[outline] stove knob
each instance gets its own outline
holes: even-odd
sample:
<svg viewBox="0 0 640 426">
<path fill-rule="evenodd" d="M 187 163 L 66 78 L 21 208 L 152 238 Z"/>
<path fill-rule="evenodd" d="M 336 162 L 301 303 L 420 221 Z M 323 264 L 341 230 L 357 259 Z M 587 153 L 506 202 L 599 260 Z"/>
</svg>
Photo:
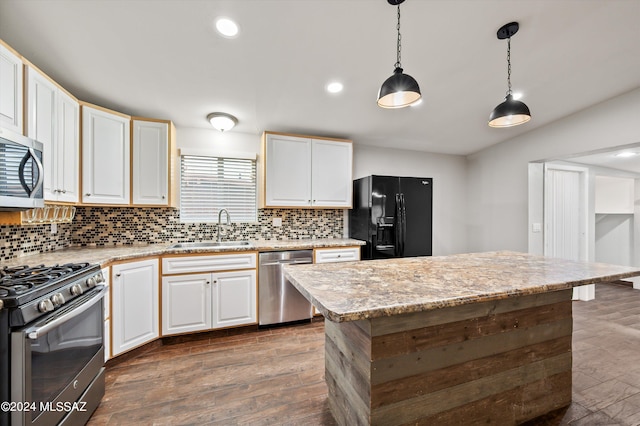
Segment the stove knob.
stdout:
<svg viewBox="0 0 640 426">
<path fill-rule="evenodd" d="M 86 284 L 88 288 L 90 288 L 95 287 L 97 283 L 96 280 L 95 276 L 93 277 L 91 277 L 86 280 Z"/>
<path fill-rule="evenodd" d="M 81 286 L 79 284 L 75 284 L 71 286 L 70 291 L 71 295 L 76 296 L 83 294 L 83 290 Z"/>
<path fill-rule="evenodd" d="M 54 306 L 50 299 L 45 299 L 38 303 L 38 310 L 43 313 L 50 312 L 54 310 Z"/>
<path fill-rule="evenodd" d="M 97 283 L 100 283 L 105 282 L 104 276 L 103 276 L 101 272 L 97 274 L 93 277 L 95 278 Z"/>
<path fill-rule="evenodd" d="M 4 305 L 4 303 L 1 299 L 0 301 L 0 310 L 3 309 Z"/>
<path fill-rule="evenodd" d="M 66 302 L 62 293 L 56 293 L 51 297 L 51 301 L 54 306 L 57 307 L 64 304 Z"/>
</svg>

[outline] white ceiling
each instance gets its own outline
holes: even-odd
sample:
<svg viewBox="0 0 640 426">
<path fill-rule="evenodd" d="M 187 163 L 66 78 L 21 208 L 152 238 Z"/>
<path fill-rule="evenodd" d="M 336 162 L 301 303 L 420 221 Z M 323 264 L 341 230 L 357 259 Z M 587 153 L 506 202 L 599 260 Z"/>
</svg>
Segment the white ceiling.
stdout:
<svg viewBox="0 0 640 426">
<path fill-rule="evenodd" d="M 257 134 L 267 130 L 351 138 L 357 143 L 453 154 L 469 154 L 567 116 L 589 106 L 640 87 L 640 0 L 408 0 L 402 4 L 402 66 L 419 82 L 424 100 L 421 106 L 389 111 L 376 106 L 375 97 L 382 82 L 392 74 L 395 59 L 396 9 L 383 0 L 0 0 L 0 37 L 80 99 L 129 114 L 173 120 L 177 127 L 210 128 L 205 116 L 212 111 L 224 111 L 238 116 L 237 132 Z M 532 112 L 530 123 L 509 129 L 491 129 L 486 124 L 489 113 L 504 97 L 506 89 L 506 41 L 495 38 L 498 27 L 513 20 L 520 22 L 520 31 L 512 39 L 512 83 Z M 213 20 L 222 15 L 238 21 L 242 32 L 236 39 L 221 38 L 213 28 Z M 340 80 L 346 87 L 340 95 L 330 95 L 323 89 L 330 80 Z"/>
</svg>

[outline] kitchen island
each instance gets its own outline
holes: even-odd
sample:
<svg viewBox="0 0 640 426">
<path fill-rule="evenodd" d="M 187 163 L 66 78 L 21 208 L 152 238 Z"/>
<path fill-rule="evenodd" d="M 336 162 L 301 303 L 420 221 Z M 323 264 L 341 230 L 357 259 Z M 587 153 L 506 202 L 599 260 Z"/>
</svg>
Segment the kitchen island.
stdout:
<svg viewBox="0 0 640 426">
<path fill-rule="evenodd" d="M 519 424 L 569 405 L 571 401 L 571 379 L 572 290 L 574 286 L 610 281 L 640 275 L 640 268 L 563 260 L 512 252 L 492 252 L 435 257 L 422 257 L 320 265 L 294 265 L 285 267 L 285 274 L 294 285 L 325 317 L 325 376 L 329 391 L 329 405 L 336 420 L 343 425 L 368 424 L 386 425 L 403 424 Z"/>
</svg>

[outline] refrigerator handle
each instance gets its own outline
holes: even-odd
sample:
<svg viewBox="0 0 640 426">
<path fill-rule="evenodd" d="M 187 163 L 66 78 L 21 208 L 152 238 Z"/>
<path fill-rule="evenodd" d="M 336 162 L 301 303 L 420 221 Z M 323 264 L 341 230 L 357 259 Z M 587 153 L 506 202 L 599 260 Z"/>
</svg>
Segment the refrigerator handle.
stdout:
<svg viewBox="0 0 640 426">
<path fill-rule="evenodd" d="M 398 257 L 402 255 L 401 251 L 402 235 L 402 230 L 401 232 L 402 224 L 401 201 L 401 194 L 395 194 L 395 203 L 394 226 L 394 233 L 395 237 L 394 246 L 394 256 Z"/>
<path fill-rule="evenodd" d="M 400 194 L 401 208 L 401 246 L 400 254 L 403 258 L 404 256 L 406 237 L 406 214 L 405 201 L 404 194 Z"/>
</svg>

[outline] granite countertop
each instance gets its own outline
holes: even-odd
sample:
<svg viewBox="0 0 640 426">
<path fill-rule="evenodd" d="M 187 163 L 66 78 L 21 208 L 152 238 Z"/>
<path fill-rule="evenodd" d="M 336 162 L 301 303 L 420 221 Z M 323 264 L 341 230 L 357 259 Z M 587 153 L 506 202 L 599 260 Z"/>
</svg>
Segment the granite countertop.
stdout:
<svg viewBox="0 0 640 426">
<path fill-rule="evenodd" d="M 31 265 L 43 264 L 48 265 L 76 262 L 85 262 L 107 266 L 113 262 L 153 256 L 184 254 L 194 254 L 247 251 L 257 251 L 261 252 L 270 251 L 354 246 L 365 245 L 364 241 L 347 238 L 338 238 L 336 239 L 312 239 L 265 241 L 250 240 L 248 246 L 192 248 L 183 248 L 177 249 L 169 248 L 173 243 L 103 247 L 76 247 L 15 258 L 2 262 L 2 266 Z"/>
<path fill-rule="evenodd" d="M 640 268 L 597 263 L 579 262 L 507 251 L 464 254 L 436 257 L 419 257 L 396 259 L 308 265 L 285 265 L 285 275 L 304 296 L 328 319 L 335 322 L 350 321 L 409 313 L 506 298 L 516 296 L 568 289 L 575 286 L 616 280 L 640 275 Z"/>
</svg>

